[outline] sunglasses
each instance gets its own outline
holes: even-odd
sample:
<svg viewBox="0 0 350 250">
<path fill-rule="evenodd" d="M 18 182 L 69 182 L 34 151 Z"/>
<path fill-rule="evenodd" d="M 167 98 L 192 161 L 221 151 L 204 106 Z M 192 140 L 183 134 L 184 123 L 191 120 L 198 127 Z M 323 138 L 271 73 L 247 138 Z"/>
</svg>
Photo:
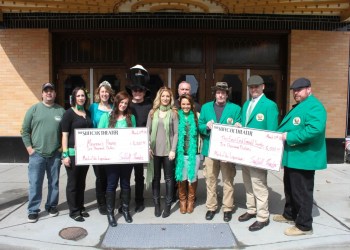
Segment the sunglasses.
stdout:
<svg viewBox="0 0 350 250">
<path fill-rule="evenodd" d="M 134 89 L 132 89 L 132 91 L 137 92 L 143 92 L 145 90 L 138 88 Z"/>
</svg>

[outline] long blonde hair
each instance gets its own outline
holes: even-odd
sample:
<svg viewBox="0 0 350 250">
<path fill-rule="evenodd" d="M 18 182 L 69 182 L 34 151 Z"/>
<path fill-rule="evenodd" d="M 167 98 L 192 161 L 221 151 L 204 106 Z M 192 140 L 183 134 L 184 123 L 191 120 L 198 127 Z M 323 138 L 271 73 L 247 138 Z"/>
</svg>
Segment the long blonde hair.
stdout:
<svg viewBox="0 0 350 250">
<path fill-rule="evenodd" d="M 100 103 L 101 102 L 100 95 L 100 91 L 103 86 L 109 94 L 109 98 L 108 102 L 111 104 L 113 104 L 114 99 L 114 95 L 115 93 L 110 84 L 108 81 L 104 81 L 100 83 L 98 88 L 95 90 L 94 95 L 94 100 L 96 103 Z"/>
<path fill-rule="evenodd" d="M 154 100 L 153 105 L 151 112 L 151 118 L 153 118 L 153 115 L 157 109 L 161 106 L 161 96 L 163 93 L 164 92 L 168 92 L 170 96 L 170 104 L 172 111 L 176 113 L 177 115 L 177 109 L 174 105 L 174 97 L 172 92 L 171 89 L 165 86 L 162 86 L 158 91 Z"/>
</svg>

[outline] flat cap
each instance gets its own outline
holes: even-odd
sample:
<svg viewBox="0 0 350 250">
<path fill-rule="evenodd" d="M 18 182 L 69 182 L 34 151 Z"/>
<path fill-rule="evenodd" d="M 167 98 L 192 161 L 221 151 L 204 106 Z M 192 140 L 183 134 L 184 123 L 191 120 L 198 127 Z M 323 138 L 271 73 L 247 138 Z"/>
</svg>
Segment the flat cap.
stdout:
<svg viewBox="0 0 350 250">
<path fill-rule="evenodd" d="M 255 75 L 251 76 L 248 80 L 247 85 L 250 86 L 255 85 L 259 85 L 264 84 L 264 81 L 262 77 L 258 75 Z"/>
<path fill-rule="evenodd" d="M 290 89 L 297 89 L 309 87 L 311 86 L 311 83 L 309 79 L 305 78 L 300 78 L 296 80 L 295 80 L 291 86 Z"/>
</svg>

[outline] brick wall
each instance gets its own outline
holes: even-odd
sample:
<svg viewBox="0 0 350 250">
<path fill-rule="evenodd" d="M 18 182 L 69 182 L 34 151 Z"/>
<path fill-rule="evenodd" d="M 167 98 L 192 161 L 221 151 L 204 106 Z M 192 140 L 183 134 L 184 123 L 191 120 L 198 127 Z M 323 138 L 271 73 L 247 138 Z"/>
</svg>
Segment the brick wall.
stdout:
<svg viewBox="0 0 350 250">
<path fill-rule="evenodd" d="M 48 29 L 20 29 L 12 30 L 0 29 L 0 80 L 1 92 L 0 105 L 1 109 L 0 116 L 0 136 L 19 136 L 22 121 L 25 113 L 30 106 L 41 100 L 41 85 L 45 82 L 50 81 L 51 77 L 50 52 L 50 35 Z"/>
<path fill-rule="evenodd" d="M 1 91 L 0 106 L 2 110 L 0 114 L 0 136 L 19 136 L 22 120 L 27 109 L 33 104 L 41 100 L 41 84 L 51 80 L 51 49 L 50 32 L 46 29 L 21 29 L 12 30 L 0 29 L 0 81 Z M 302 76 L 309 78 L 313 84 L 313 92 L 324 104 L 328 112 L 327 138 L 344 138 L 346 126 L 348 70 L 349 56 L 349 33 L 340 32 L 306 31 L 292 30 L 289 39 L 289 83 Z M 295 103 L 290 97 L 289 106 Z"/>
<path fill-rule="evenodd" d="M 289 39 L 289 84 L 299 77 L 305 77 L 311 79 L 313 94 L 322 101 L 328 113 L 328 117 L 326 134 L 327 138 L 345 138 L 347 106 L 348 80 L 349 52 L 349 33 L 341 32 L 308 31 L 292 30 Z M 289 106 L 295 103 L 293 97 L 290 96 Z"/>
</svg>

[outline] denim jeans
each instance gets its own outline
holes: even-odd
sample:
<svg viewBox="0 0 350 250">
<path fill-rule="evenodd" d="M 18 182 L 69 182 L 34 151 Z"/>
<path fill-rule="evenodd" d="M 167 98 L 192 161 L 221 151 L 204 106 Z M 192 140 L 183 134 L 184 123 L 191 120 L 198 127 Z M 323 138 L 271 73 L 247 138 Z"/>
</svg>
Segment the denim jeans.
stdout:
<svg viewBox="0 0 350 250">
<path fill-rule="evenodd" d="M 106 192 L 113 192 L 117 189 L 119 180 L 120 180 L 120 188 L 123 190 L 130 190 L 130 182 L 133 166 L 128 164 L 117 164 L 113 165 L 106 165 L 105 168 L 107 176 L 107 187 Z"/>
<path fill-rule="evenodd" d="M 35 214 L 40 212 L 39 208 L 42 200 L 42 192 L 44 176 L 46 171 L 48 183 L 48 189 L 47 200 L 45 206 L 45 210 L 48 210 L 52 207 L 56 207 L 58 203 L 59 193 L 59 180 L 61 161 L 61 153 L 57 151 L 52 157 L 43 157 L 39 154 L 35 152 L 33 155 L 29 156 L 28 175 L 29 182 L 28 207 L 28 214 Z"/>
</svg>

